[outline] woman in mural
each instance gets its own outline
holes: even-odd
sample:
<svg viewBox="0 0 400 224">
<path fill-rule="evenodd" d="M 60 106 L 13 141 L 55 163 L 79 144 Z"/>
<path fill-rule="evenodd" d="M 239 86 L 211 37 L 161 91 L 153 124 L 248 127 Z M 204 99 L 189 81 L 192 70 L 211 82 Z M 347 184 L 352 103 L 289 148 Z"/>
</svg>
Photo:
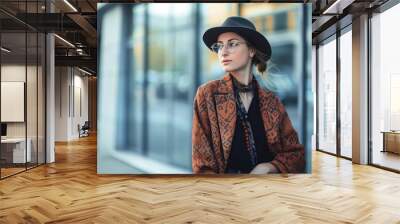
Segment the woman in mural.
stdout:
<svg viewBox="0 0 400 224">
<path fill-rule="evenodd" d="M 305 154 L 303 145 L 299 144 L 298 136 L 292 125 L 284 106 L 276 96 L 268 90 L 261 88 L 256 79 L 253 71 L 256 67 L 259 74 L 265 73 L 272 51 L 268 41 L 255 27 L 249 20 L 241 17 L 228 17 L 221 26 L 210 28 L 203 34 L 203 40 L 207 47 L 217 54 L 220 63 L 226 74 L 219 80 L 209 81 L 198 88 L 194 101 L 194 109 L 192 135 L 192 168 L 194 173 L 245 173 L 256 174 L 279 173 L 293 173 L 304 172 L 305 164 Z"/>
</svg>

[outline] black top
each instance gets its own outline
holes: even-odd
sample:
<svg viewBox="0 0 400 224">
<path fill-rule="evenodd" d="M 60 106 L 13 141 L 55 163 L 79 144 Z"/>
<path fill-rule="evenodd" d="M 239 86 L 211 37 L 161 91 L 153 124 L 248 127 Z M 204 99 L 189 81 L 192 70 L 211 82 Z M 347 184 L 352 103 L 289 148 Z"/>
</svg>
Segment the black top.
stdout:
<svg viewBox="0 0 400 224">
<path fill-rule="evenodd" d="M 254 168 L 251 162 L 250 155 L 248 151 L 245 147 L 244 138 L 244 133 L 242 124 L 237 116 L 236 125 L 230 155 L 228 159 L 227 166 L 225 172 L 228 173 L 248 173 Z M 266 135 L 259 107 L 257 90 L 256 90 L 248 111 L 248 118 L 253 132 L 255 144 L 257 152 L 257 157 L 258 163 L 269 162 L 273 160 L 274 156 L 273 154 L 269 152 L 266 137 Z"/>
</svg>

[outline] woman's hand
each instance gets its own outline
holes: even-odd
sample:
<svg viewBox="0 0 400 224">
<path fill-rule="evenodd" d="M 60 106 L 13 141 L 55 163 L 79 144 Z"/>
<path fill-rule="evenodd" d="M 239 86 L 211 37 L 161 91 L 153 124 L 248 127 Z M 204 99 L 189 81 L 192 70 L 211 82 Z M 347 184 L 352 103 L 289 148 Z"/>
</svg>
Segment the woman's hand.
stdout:
<svg viewBox="0 0 400 224">
<path fill-rule="evenodd" d="M 274 173 L 278 173 L 278 171 L 276 167 L 270 163 L 261 163 L 257 165 L 256 165 L 250 173 L 251 174 L 263 174 Z"/>
</svg>

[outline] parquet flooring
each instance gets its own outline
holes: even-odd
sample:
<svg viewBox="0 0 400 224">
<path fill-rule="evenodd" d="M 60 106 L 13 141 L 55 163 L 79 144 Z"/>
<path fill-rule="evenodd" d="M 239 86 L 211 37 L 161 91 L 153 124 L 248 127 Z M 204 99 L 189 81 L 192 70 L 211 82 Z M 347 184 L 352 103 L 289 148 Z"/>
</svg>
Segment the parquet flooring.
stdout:
<svg viewBox="0 0 400 224">
<path fill-rule="evenodd" d="M 253 176 L 215 176 L 129 175 L 96 175 L 96 138 L 92 136 L 73 142 L 56 144 L 56 163 L 42 166 L 0 181 L 0 223 L 374 223 L 400 223 L 400 175 L 369 166 L 354 165 L 349 161 L 318 152 L 313 152 L 313 174 L 283 176 L 279 175 Z"/>
<path fill-rule="evenodd" d="M 25 170 L 25 166 L 24 168 L 3 168 L 5 167 L 1 168 L 1 173 L 2 177 L 6 177 L 14 174 Z"/>
</svg>

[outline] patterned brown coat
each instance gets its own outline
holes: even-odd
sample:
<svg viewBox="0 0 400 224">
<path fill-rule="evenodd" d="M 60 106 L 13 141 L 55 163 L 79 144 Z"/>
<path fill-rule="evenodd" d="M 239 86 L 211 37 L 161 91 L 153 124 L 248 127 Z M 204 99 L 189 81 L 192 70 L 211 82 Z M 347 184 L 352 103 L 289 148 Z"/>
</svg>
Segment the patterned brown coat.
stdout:
<svg viewBox="0 0 400 224">
<path fill-rule="evenodd" d="M 236 111 L 236 107 L 232 81 L 229 74 L 225 74 L 223 79 L 211 81 L 199 87 L 195 96 L 193 108 L 194 108 L 192 134 L 192 165 L 193 173 L 224 173 L 230 153 L 237 118 Z M 284 106 L 276 96 L 271 92 L 257 86 L 259 97 L 259 106 L 266 133 L 266 137 L 269 149 L 272 152 L 276 155 L 271 163 L 282 173 L 295 173 L 304 172 L 305 164 L 305 157 L 304 146 L 299 143 L 298 136 L 292 125 Z"/>
</svg>

